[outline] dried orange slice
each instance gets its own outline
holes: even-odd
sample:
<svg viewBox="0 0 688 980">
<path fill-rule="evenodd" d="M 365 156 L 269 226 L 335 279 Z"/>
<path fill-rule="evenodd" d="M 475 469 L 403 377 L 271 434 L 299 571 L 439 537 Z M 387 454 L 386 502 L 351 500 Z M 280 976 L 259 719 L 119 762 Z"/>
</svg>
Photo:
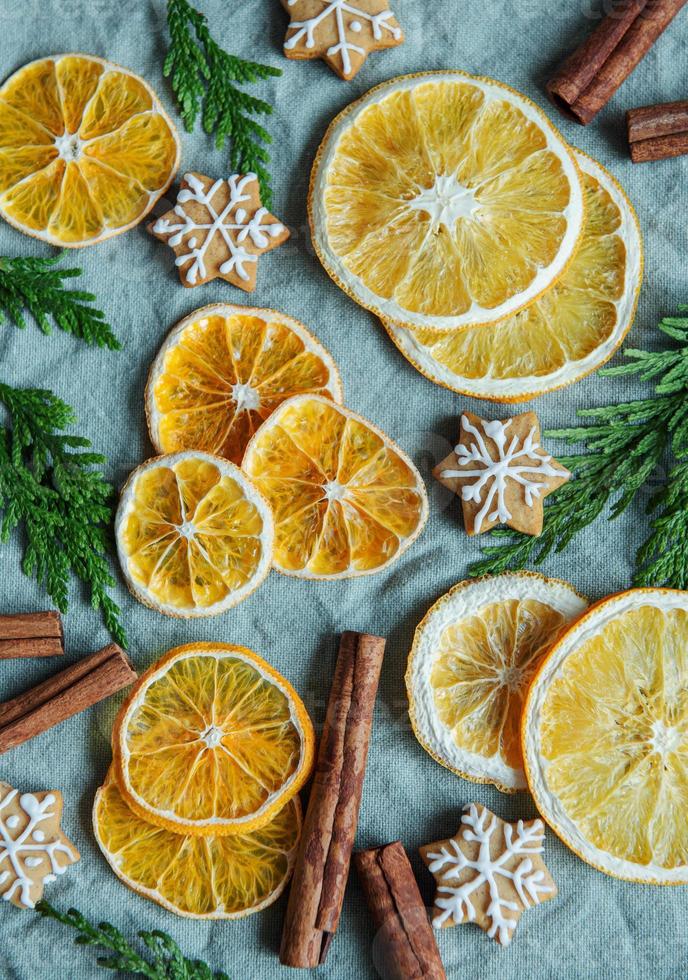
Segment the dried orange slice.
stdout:
<svg viewBox="0 0 688 980">
<path fill-rule="evenodd" d="M 96 243 L 127 230 L 142 220 L 172 181 L 178 167 L 180 148 L 176 130 L 150 86 L 135 74 L 94 55 L 70 54 L 31 62 L 13 74 L 0 89 L 0 215 L 20 231 L 62 247 L 77 247 Z"/>
<path fill-rule="evenodd" d="M 317 155 L 312 174 L 309 208 L 314 245 L 327 272 L 354 299 L 377 314 L 404 325 L 441 329 L 459 329 L 495 322 L 522 309 L 557 281 L 574 255 L 583 226 L 584 204 L 580 174 L 570 148 L 538 107 L 522 95 L 494 80 L 448 71 L 400 77 L 377 87 L 340 114 L 329 127 Z"/>
<path fill-rule="evenodd" d="M 303 324 L 277 311 L 216 304 L 194 311 L 172 330 L 152 365 L 146 392 L 146 408 L 151 439 L 157 451 L 164 453 L 195 449 L 218 454 L 240 464 L 248 441 L 259 426 L 281 402 L 294 395 L 307 392 L 321 394 L 338 402 L 342 401 L 342 386 L 336 366 L 331 356 Z"/>
<path fill-rule="evenodd" d="M 187 617 L 216 615 L 244 600 L 263 582 L 270 568 L 274 534 L 272 517 L 268 506 L 259 492 L 238 467 L 226 460 L 204 453 L 186 452 L 150 459 L 132 473 L 122 492 L 115 524 L 118 552 L 123 573 L 132 592 L 141 602 L 169 615 Z"/>
<path fill-rule="evenodd" d="M 279 571 L 300 577 L 338 579 L 369 574 L 382 570 L 402 555 L 420 533 L 428 517 L 426 487 L 412 462 L 386 435 L 362 417 L 319 396 L 300 395 L 282 404 L 264 423 L 248 445 L 242 466 L 272 506 L 275 523 L 274 565 Z"/>
<path fill-rule="evenodd" d="M 528 784 L 540 813 L 576 855 L 607 874 L 635 881 L 658 884 L 688 884 L 688 593 L 674 589 L 634 589 L 599 602 L 563 635 L 542 664 L 529 691 L 523 715 L 523 747 Z"/>
<path fill-rule="evenodd" d="M 303 703 L 291 685 L 261 657 L 244 647 L 221 643 L 196 643 L 174 648 L 140 677 L 120 710 L 113 732 L 113 747 L 117 782 L 129 806 L 145 820 L 178 833 L 204 836 L 248 833 L 265 826 L 296 794 L 310 774 L 314 753 L 314 730 Z"/>
<path fill-rule="evenodd" d="M 412 728 L 419 742 L 434 759 L 465 779 L 495 785 L 504 793 L 526 788 L 519 734 L 523 702 L 531 677 L 562 630 L 586 609 L 588 603 L 567 583 L 526 571 L 459 583 L 433 605 L 416 630 L 406 674 Z"/>
<path fill-rule="evenodd" d="M 178 915 L 197 919 L 237 919 L 262 910 L 274 903 L 283 891 L 292 873 L 301 827 L 301 806 L 297 795 L 263 828 L 244 834 L 203 837 L 177 834 L 146 822 L 128 806 L 110 769 L 104 785 L 96 792 L 93 810 L 94 834 L 103 854 L 118 878 L 131 889 Z"/>
<path fill-rule="evenodd" d="M 633 322 L 643 273 L 642 240 L 637 216 L 623 189 L 605 168 L 577 149 L 575 155 L 582 173 L 586 207 L 585 224 L 579 247 L 570 265 L 555 285 L 523 311 L 489 328 L 476 328 L 463 331 L 441 331 L 401 327 L 388 320 L 381 321 L 403 355 L 426 377 L 438 384 L 467 395 L 504 402 L 519 402 L 571 384 L 603 365 L 619 347 Z"/>
</svg>

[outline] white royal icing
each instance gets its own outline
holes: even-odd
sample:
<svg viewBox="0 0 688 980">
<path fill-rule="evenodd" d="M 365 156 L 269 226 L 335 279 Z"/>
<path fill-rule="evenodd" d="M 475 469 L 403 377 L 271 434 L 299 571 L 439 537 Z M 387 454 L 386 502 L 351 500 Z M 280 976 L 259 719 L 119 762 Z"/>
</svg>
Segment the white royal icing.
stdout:
<svg viewBox="0 0 688 980">
<path fill-rule="evenodd" d="M 60 839 L 45 842 L 45 833 L 37 825 L 55 816 L 55 811 L 50 809 L 56 801 L 54 794 L 47 794 L 41 802 L 31 793 L 22 794 L 19 798 L 19 805 L 28 819 L 25 829 L 15 836 L 13 832 L 21 822 L 16 814 L 3 819 L 2 812 L 17 798 L 17 789 L 10 789 L 0 801 L 0 867 L 8 860 L 11 870 L 7 869 L 0 873 L 0 886 L 10 883 L 1 894 L 4 901 L 10 901 L 18 891 L 21 903 L 27 908 L 34 909 L 30 894 L 34 881 L 25 871 L 36 869 L 47 859 L 50 864 L 51 872 L 43 878 L 45 882 L 53 881 L 66 870 L 66 865 L 58 863 L 57 856 L 63 853 L 70 861 L 76 858 L 70 848 Z"/>
<path fill-rule="evenodd" d="M 224 274 L 235 271 L 244 282 L 250 278 L 245 265 L 257 262 L 257 255 L 247 252 L 243 244 L 249 237 L 255 247 L 263 249 L 269 245 L 270 238 L 275 238 L 285 230 L 280 222 L 265 222 L 266 217 L 271 217 L 266 208 L 260 207 L 249 220 L 245 209 L 239 206 L 252 197 L 245 189 L 258 178 L 252 173 L 242 176 L 234 175 L 227 180 L 219 179 L 206 192 L 203 182 L 193 174 L 189 173 L 183 178 L 188 187 L 181 190 L 174 211 L 184 221 L 175 225 L 166 218 L 159 218 L 153 227 L 154 233 L 171 235 L 167 243 L 174 247 L 178 245 L 185 239 L 190 251 L 177 257 L 175 263 L 178 268 L 192 259 L 184 275 L 187 282 L 191 285 L 206 277 L 205 255 L 211 243 L 217 234 L 221 235 L 230 254 L 230 258 L 220 266 L 220 272 Z M 193 200 L 206 209 L 209 219 L 207 223 L 197 223 L 184 209 L 183 204 Z M 219 215 L 212 203 L 215 195 L 225 182 L 230 189 L 230 199 Z"/>
<path fill-rule="evenodd" d="M 545 872 L 540 869 L 535 870 L 529 855 L 543 852 L 544 824 L 538 819 L 527 826 L 521 819 L 517 822 L 515 838 L 511 824 L 504 824 L 504 851 L 496 857 L 491 856 L 492 835 L 497 828 L 497 817 L 485 810 L 479 813 L 475 804 L 470 804 L 465 809 L 462 819 L 463 831 L 462 836 L 465 841 L 479 843 L 479 851 L 475 860 L 469 860 L 456 841 L 452 840 L 437 853 L 428 853 L 430 873 L 441 873 L 442 878 L 435 904 L 442 913 L 433 920 L 434 928 L 440 928 L 450 917 L 455 923 L 475 921 L 476 911 L 470 899 L 471 895 L 484 885 L 488 885 L 490 901 L 486 911 L 491 924 L 487 935 L 505 945 L 510 943 L 517 921 L 506 914 L 519 911 L 518 904 L 506 899 L 500 894 L 498 878 L 509 879 L 525 910 L 540 903 L 542 894 L 552 893 L 556 890 L 545 882 Z M 466 870 L 475 872 L 474 876 L 455 887 L 447 882 L 460 878 Z M 513 870 L 505 867 L 511 859 L 523 855 L 523 859 Z"/>
<path fill-rule="evenodd" d="M 461 419 L 461 428 L 475 437 L 474 441 L 467 446 L 460 444 L 454 447 L 460 469 L 448 469 L 441 471 L 441 476 L 446 479 L 475 477 L 475 482 L 462 487 L 462 500 L 482 503 L 484 489 L 490 484 L 483 506 L 474 519 L 474 533 L 479 533 L 485 519 L 506 523 L 512 516 L 506 504 L 507 481 L 511 480 L 523 486 L 526 505 L 531 508 L 543 489 L 543 482 L 530 479 L 527 474 L 537 474 L 541 477 L 562 477 L 562 471 L 551 464 L 551 456 L 542 452 L 533 427 L 522 444 L 516 434 L 507 447 L 507 430 L 512 420 L 480 421 L 484 434 L 495 442 L 498 452 L 497 459 L 493 459 L 488 450 L 481 432 L 464 414 Z M 480 463 L 480 468 L 464 469 L 471 462 Z"/>
<path fill-rule="evenodd" d="M 285 42 L 285 48 L 291 51 L 305 36 L 307 49 L 315 48 L 315 30 L 330 17 L 334 18 L 338 40 L 336 44 L 327 49 L 327 56 L 340 55 L 344 74 L 348 74 L 352 71 L 351 52 L 365 55 L 365 49 L 350 42 L 347 38 L 347 28 L 354 33 L 360 33 L 363 27 L 361 20 L 355 19 L 346 25 L 343 14 L 350 14 L 369 22 L 374 40 L 380 40 L 383 36 L 383 31 L 387 31 L 397 41 L 401 36 L 400 28 L 388 22 L 394 17 L 391 10 L 387 9 L 377 14 L 370 14 L 347 0 L 321 0 L 324 9 L 312 18 L 302 21 L 292 21 L 289 28 L 295 31 Z M 298 0 L 289 0 L 289 6 L 293 6 Z"/>
</svg>

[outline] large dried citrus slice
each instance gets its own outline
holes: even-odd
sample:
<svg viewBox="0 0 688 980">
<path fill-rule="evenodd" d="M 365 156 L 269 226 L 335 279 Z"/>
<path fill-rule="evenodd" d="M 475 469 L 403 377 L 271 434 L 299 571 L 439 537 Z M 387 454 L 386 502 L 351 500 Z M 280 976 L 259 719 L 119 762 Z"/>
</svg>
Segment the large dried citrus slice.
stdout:
<svg viewBox="0 0 688 980">
<path fill-rule="evenodd" d="M 70 54 L 33 61 L 14 73 L 0 89 L 0 215 L 21 231 L 65 248 L 93 244 L 127 230 L 142 220 L 171 182 L 177 170 L 180 150 L 177 132 L 149 85 L 135 74 L 94 55 Z"/>
<path fill-rule="evenodd" d="M 123 573 L 132 592 L 143 603 L 169 615 L 192 617 L 216 615 L 242 601 L 261 584 L 270 569 L 274 533 L 271 513 L 263 497 L 237 466 L 224 459 L 203 453 L 187 452 L 150 459 L 133 472 L 123 490 L 115 522 L 118 552 Z"/>
<path fill-rule="evenodd" d="M 261 910 L 275 902 L 284 889 L 292 873 L 301 826 L 301 806 L 297 795 L 263 828 L 244 834 L 203 837 L 178 834 L 149 823 L 132 811 L 124 798 L 111 770 L 103 786 L 98 789 L 94 802 L 93 823 L 96 840 L 115 874 L 130 888 L 180 916 L 207 919 L 237 919 Z"/>
<path fill-rule="evenodd" d="M 539 664 L 564 627 L 585 610 L 587 603 L 569 584 L 533 573 L 523 572 L 459 583 L 433 605 L 417 628 L 406 674 L 411 723 L 418 741 L 434 759 L 465 779 L 494 784 L 505 793 L 526 787 L 519 735 L 523 701 L 530 681 Z"/>
<path fill-rule="evenodd" d="M 524 96 L 495 81 L 458 72 L 436 72 L 398 78 L 377 87 L 340 114 L 331 125 L 318 152 L 312 175 L 309 210 L 315 247 L 328 273 L 358 302 L 380 315 L 409 326 L 454 329 L 495 322 L 526 306 L 556 281 L 572 258 L 583 226 L 583 194 L 579 171 L 569 147 L 539 108 Z"/>
<path fill-rule="evenodd" d="M 471 396 L 506 402 L 522 401 L 575 382 L 607 362 L 623 340 L 634 319 L 643 271 L 642 241 L 637 216 L 624 191 L 607 170 L 577 149 L 575 154 L 582 173 L 586 207 L 585 224 L 578 251 L 559 281 L 526 309 L 490 328 L 476 328 L 458 332 L 405 328 L 384 319 L 383 324 L 400 351 L 424 375 L 436 383 Z"/>
<path fill-rule="evenodd" d="M 151 367 L 146 394 L 146 406 L 151 439 L 156 449 L 165 453 L 194 448 L 218 454 L 240 464 L 248 441 L 259 426 L 281 402 L 294 395 L 306 392 L 322 394 L 338 402 L 342 402 L 342 389 L 337 368 L 329 354 L 303 324 L 283 314 L 270 310 L 216 304 L 197 310 L 179 323 L 167 338 Z"/>
<path fill-rule="evenodd" d="M 383 433 L 362 417 L 319 396 L 303 395 L 283 403 L 261 427 L 248 445 L 242 466 L 268 500 L 273 510 L 275 525 L 274 565 L 281 572 L 307 578 L 343 578 L 378 572 L 399 557 L 418 536 L 427 519 L 428 505 L 424 482 L 408 457 Z"/>
<path fill-rule="evenodd" d="M 172 649 L 139 678 L 118 715 L 112 737 L 117 780 L 128 805 L 146 820 L 179 833 L 204 836 L 247 833 L 265 826 L 293 798 L 309 776 L 314 756 L 314 730 L 304 705 L 292 686 L 262 658 L 244 647 L 221 643 L 196 643 Z"/>
<path fill-rule="evenodd" d="M 688 883 L 688 592 L 637 588 L 602 601 L 561 637 L 537 673 L 528 695 L 523 716 L 523 747 L 528 784 L 539 810 L 558 835 L 585 861 L 613 876 L 654 884 Z"/>
</svg>

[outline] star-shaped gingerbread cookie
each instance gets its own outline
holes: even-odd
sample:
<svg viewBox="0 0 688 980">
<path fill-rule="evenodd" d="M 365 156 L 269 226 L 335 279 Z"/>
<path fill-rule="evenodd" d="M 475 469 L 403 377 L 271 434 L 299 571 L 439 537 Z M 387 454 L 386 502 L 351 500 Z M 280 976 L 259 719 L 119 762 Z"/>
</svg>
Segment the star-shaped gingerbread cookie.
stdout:
<svg viewBox="0 0 688 980">
<path fill-rule="evenodd" d="M 284 45 L 284 54 L 291 59 L 307 59 L 321 57 L 343 80 L 350 80 L 356 75 L 371 52 L 401 44 L 404 39 L 402 30 L 385 0 L 282 0 L 282 6 L 292 15 Z"/>
<path fill-rule="evenodd" d="M 23 794 L 4 782 L 0 782 L 0 897 L 20 908 L 33 909 L 42 896 L 45 884 L 53 881 L 80 858 L 79 852 L 61 831 L 62 797 L 58 791 Z"/>
<path fill-rule="evenodd" d="M 509 419 L 486 421 L 469 411 L 461 416 L 459 441 L 455 448 L 433 471 L 433 475 L 445 486 L 461 496 L 464 522 L 467 533 L 473 535 L 488 531 L 499 523 L 535 537 L 543 531 L 543 499 L 570 478 L 571 473 L 543 450 L 540 443 L 540 428 L 537 416 L 531 411 Z"/>
<path fill-rule="evenodd" d="M 433 926 L 438 929 L 468 922 L 475 922 L 502 946 L 510 943 L 519 920 L 525 910 L 557 896 L 557 888 L 542 858 L 544 835 L 544 826 L 541 820 L 506 823 L 480 804 L 469 804 L 464 809 L 461 825 L 455 837 L 424 846 L 419 850 L 423 860 L 438 883 L 433 913 Z"/>
<path fill-rule="evenodd" d="M 150 224 L 147 229 L 156 237 L 170 246 L 176 255 L 175 261 L 182 284 L 191 288 L 219 277 L 248 292 L 255 290 L 258 257 L 282 244 L 289 236 L 289 230 L 261 204 L 259 183 L 255 174 L 237 175 L 218 180 L 191 171 L 184 176 L 175 207 Z"/>
</svg>

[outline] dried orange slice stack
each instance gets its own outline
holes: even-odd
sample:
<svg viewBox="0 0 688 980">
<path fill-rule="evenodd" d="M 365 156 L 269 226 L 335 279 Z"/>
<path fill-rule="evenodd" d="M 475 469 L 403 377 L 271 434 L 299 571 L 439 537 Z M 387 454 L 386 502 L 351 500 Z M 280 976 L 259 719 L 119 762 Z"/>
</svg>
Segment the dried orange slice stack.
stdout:
<svg viewBox="0 0 688 980">
<path fill-rule="evenodd" d="M 142 220 L 172 181 L 178 166 L 180 147 L 176 130 L 149 85 L 134 73 L 95 56 L 70 54 L 31 62 L 13 74 L 0 89 L 0 214 L 19 230 L 59 246 L 77 247 L 96 243 L 127 230 Z"/>
<path fill-rule="evenodd" d="M 191 449 L 202 450 L 223 456 L 240 465 L 249 440 L 261 423 L 287 398 L 304 392 L 320 394 L 340 403 L 343 398 L 338 369 L 330 355 L 305 326 L 287 315 L 270 310 L 216 304 L 194 311 L 172 330 L 151 367 L 146 394 L 146 409 L 151 439 L 158 453 L 171 453 Z"/>
<path fill-rule="evenodd" d="M 526 787 L 520 740 L 520 731 L 523 703 L 530 682 L 543 659 L 564 628 L 584 611 L 588 603 L 567 583 L 526 571 L 459 583 L 433 605 L 417 628 L 406 674 L 411 724 L 418 740 L 434 759 L 465 779 L 494 784 L 503 792 L 513 792 Z"/>
<path fill-rule="evenodd" d="M 538 670 L 528 694 L 523 717 L 523 751 L 528 784 L 540 812 L 564 842 L 584 860 L 610 875 L 644 883 L 667 884 L 688 883 L 688 826 L 685 819 L 688 796 L 688 592 L 663 589 L 636 589 L 602 600 L 561 636 Z"/>
<path fill-rule="evenodd" d="M 259 491 L 238 467 L 223 458 L 192 451 L 152 458 L 137 468 L 123 488 L 115 522 L 118 553 L 122 571 L 132 593 L 143 603 L 160 612 L 179 617 L 216 616 L 245 599 L 263 582 L 269 571 L 273 554 L 273 523 L 271 511 Z"/>
<path fill-rule="evenodd" d="M 620 345 L 634 318 L 642 272 L 642 245 L 637 218 L 623 190 L 601 165 L 568 146 L 541 110 L 526 97 L 493 80 L 445 70 L 401 77 L 379 86 L 338 115 L 329 128 L 316 157 L 311 180 L 309 208 L 314 244 L 327 273 L 357 302 L 378 314 L 400 352 L 425 376 L 439 384 L 476 397 L 504 401 L 523 400 L 572 383 L 601 366 Z"/>
<path fill-rule="evenodd" d="M 258 655 L 243 647 L 218 643 L 197 643 L 173 649 L 139 678 L 118 715 L 112 735 L 114 764 L 95 800 L 93 817 L 96 838 L 113 870 L 129 887 L 178 914 L 200 918 L 237 918 L 260 910 L 276 900 L 291 875 L 301 826 L 301 810 L 297 794 L 311 772 L 314 754 L 314 732 L 306 709 L 291 685 Z"/>
</svg>

